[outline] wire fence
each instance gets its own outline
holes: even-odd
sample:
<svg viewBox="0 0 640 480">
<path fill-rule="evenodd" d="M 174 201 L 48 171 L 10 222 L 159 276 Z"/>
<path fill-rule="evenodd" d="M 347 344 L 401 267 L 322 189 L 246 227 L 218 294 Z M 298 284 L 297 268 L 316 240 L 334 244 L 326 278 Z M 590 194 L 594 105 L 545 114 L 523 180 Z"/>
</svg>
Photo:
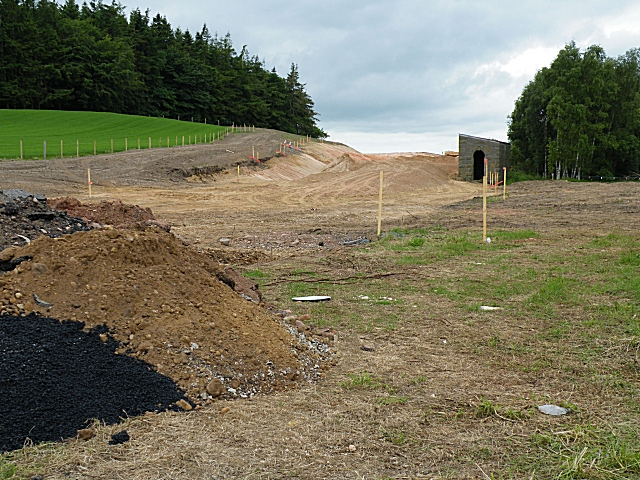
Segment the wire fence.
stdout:
<svg viewBox="0 0 640 480">
<path fill-rule="evenodd" d="M 200 132 L 184 135 L 163 135 L 131 137 L 88 139 L 73 139 L 69 137 L 61 139 L 39 139 L 27 136 L 22 140 L 7 142 L 0 141 L 0 158 L 7 160 L 14 159 L 41 159 L 68 158 L 95 155 L 100 155 L 156 148 L 169 148 L 210 143 L 222 140 L 231 133 L 246 132 L 248 127 L 232 127 L 223 128 L 216 131 Z"/>
</svg>

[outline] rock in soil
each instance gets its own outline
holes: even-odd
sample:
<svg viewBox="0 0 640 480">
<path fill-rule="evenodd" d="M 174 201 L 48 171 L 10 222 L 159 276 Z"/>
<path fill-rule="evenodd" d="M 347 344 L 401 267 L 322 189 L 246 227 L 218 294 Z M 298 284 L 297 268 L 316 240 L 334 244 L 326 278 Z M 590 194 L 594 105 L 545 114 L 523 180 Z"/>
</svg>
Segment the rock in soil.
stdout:
<svg viewBox="0 0 640 480">
<path fill-rule="evenodd" d="M 125 443 L 129 441 L 130 437 L 127 431 L 123 429 L 123 431 L 117 433 L 111 436 L 111 438 L 109 442 L 109 445 L 116 445 Z"/>
</svg>

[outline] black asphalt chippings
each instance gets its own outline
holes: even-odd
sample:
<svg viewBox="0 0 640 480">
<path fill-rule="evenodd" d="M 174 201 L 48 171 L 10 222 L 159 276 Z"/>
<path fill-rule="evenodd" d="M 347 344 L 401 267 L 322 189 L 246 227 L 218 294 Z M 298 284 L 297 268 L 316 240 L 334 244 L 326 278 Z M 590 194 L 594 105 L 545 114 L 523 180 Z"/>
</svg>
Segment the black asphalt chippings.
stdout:
<svg viewBox="0 0 640 480">
<path fill-rule="evenodd" d="M 105 326 L 86 332 L 82 322 L 60 321 L 31 314 L 23 317 L 0 316 L 0 452 L 22 448 L 27 438 L 34 442 L 55 441 L 76 436 L 78 429 L 85 428 L 91 419 L 98 419 L 108 424 L 114 424 L 129 416 L 136 416 L 149 411 L 157 412 L 171 408 L 173 403 L 186 397 L 171 379 L 156 372 L 146 363 L 128 356 L 114 353 L 119 344 L 110 338 L 105 344 L 98 335 L 107 331 Z"/>
</svg>

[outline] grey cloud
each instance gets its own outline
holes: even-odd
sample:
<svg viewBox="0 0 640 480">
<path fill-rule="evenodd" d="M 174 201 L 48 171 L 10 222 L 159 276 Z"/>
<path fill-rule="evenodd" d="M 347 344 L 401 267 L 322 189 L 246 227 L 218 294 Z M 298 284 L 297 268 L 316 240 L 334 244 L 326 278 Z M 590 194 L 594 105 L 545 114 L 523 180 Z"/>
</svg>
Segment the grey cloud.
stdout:
<svg viewBox="0 0 640 480">
<path fill-rule="evenodd" d="M 449 131 L 453 140 L 459 131 L 482 135 L 482 131 L 506 133 L 506 118 L 527 79 L 515 78 L 503 71 L 488 71 L 478 77 L 479 70 L 495 62 L 506 63 L 516 54 L 535 47 L 553 47 L 558 49 L 571 40 L 602 44 L 609 55 L 617 55 L 640 44 L 639 34 L 623 32 L 608 37 L 602 30 L 602 18 L 622 13 L 637 2 L 628 0 L 609 2 L 598 0 L 539 1 L 483 0 L 413 0 L 297 1 L 262 1 L 148 0 L 140 8 L 163 13 L 174 27 L 199 31 L 205 22 L 211 32 L 230 33 L 237 49 L 246 44 L 251 54 L 257 55 L 282 75 L 286 74 L 292 62 L 299 64 L 301 77 L 321 114 L 321 126 L 328 131 L 438 133 L 440 139 Z"/>
</svg>

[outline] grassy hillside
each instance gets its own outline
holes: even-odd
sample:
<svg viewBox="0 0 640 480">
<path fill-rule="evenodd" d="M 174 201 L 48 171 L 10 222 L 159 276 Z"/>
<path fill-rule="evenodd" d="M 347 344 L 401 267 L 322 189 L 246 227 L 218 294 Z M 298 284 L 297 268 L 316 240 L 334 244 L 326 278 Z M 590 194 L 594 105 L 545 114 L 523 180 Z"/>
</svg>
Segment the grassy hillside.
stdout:
<svg viewBox="0 0 640 480">
<path fill-rule="evenodd" d="M 226 127 L 168 119 L 106 113 L 35 110 L 0 110 L 0 159 L 20 158 L 20 141 L 22 141 L 22 158 L 42 159 L 44 155 L 44 144 L 46 140 L 47 158 L 61 158 L 61 142 L 64 157 L 94 154 L 94 141 L 96 154 L 110 153 L 113 147 L 114 152 L 137 149 L 139 140 L 141 149 L 149 147 L 149 137 L 153 148 L 182 145 L 183 139 L 185 145 L 209 141 L 213 137 L 222 137 L 226 131 Z"/>
</svg>

